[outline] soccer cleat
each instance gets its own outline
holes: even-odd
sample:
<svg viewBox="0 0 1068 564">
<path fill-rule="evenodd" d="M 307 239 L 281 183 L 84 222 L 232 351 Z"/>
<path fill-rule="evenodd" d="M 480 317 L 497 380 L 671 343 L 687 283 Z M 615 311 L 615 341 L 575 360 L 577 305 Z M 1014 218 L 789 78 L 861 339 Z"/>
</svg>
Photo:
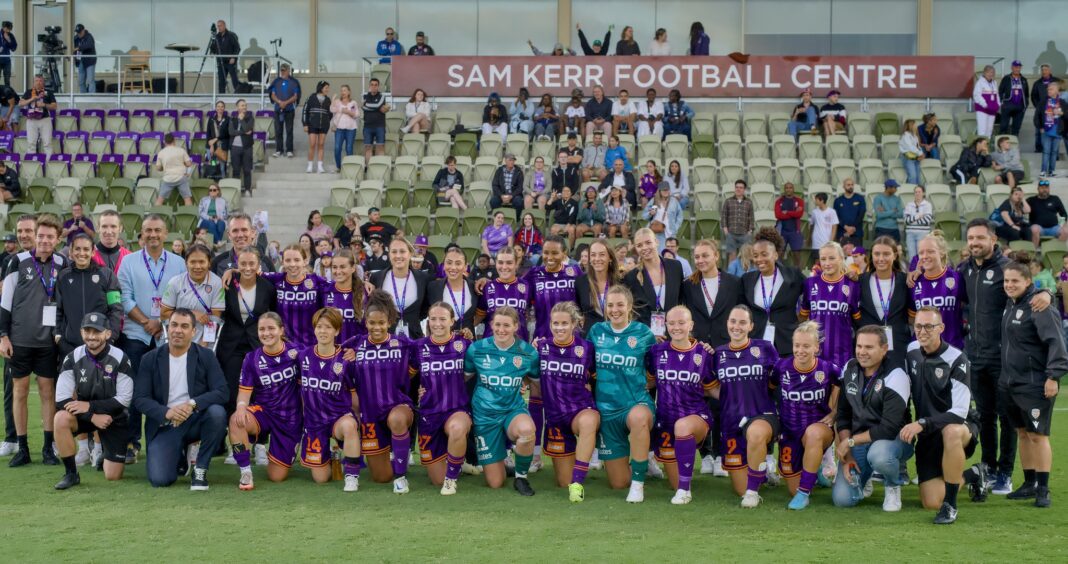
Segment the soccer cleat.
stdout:
<svg viewBox="0 0 1068 564">
<path fill-rule="evenodd" d="M 230 453 L 228 453 L 224 461 L 224 464 L 229 465 L 235 465 L 238 463 L 237 462 L 231 451 Z"/>
<path fill-rule="evenodd" d="M 80 476 L 77 472 L 71 473 L 68 472 L 64 474 L 63 478 L 53 487 L 57 490 L 66 490 L 80 483 Z"/>
<path fill-rule="evenodd" d="M 711 455 L 705 455 L 701 461 L 700 474 L 705 475 L 709 474 L 713 474 L 715 470 L 715 458 Z"/>
<path fill-rule="evenodd" d="M 194 467 L 190 487 L 190 491 L 208 491 L 209 487 L 208 481 L 206 479 L 207 470 L 205 469 Z"/>
<path fill-rule="evenodd" d="M 741 508 L 755 508 L 760 505 L 762 499 L 758 492 L 751 490 L 746 490 L 742 497 L 740 504 Z"/>
<path fill-rule="evenodd" d="M 1040 486 L 1035 488 L 1035 499 L 1034 506 L 1040 508 L 1047 508 L 1051 506 L 1051 502 L 1050 491 L 1048 487 Z"/>
<path fill-rule="evenodd" d="M 901 501 L 901 486 L 886 486 L 884 490 L 883 510 L 886 512 L 896 512 L 900 511 L 902 506 Z"/>
<path fill-rule="evenodd" d="M 658 479 L 664 479 L 665 475 L 657 462 L 651 456 L 648 460 L 648 465 L 647 476 L 651 478 Z"/>
<path fill-rule="evenodd" d="M 410 451 L 408 461 L 409 466 L 414 466 L 420 463 L 420 461 L 417 455 L 414 451 Z"/>
<path fill-rule="evenodd" d="M 531 486 L 527 478 L 518 477 L 514 479 L 514 488 L 520 495 L 525 496 L 531 496 L 535 495 L 535 492 Z"/>
<path fill-rule="evenodd" d="M 788 510 L 802 510 L 808 507 L 809 503 L 809 494 L 801 491 L 798 491 L 788 504 Z"/>
<path fill-rule="evenodd" d="M 457 479 L 450 479 L 446 478 L 443 482 L 440 494 L 444 496 L 449 496 L 457 494 Z"/>
<path fill-rule="evenodd" d="M 1007 474 L 999 472 L 996 477 L 994 485 L 990 492 L 996 495 L 1007 495 L 1013 492 L 1013 486 L 1011 476 Z"/>
<path fill-rule="evenodd" d="M 568 486 L 569 496 L 569 500 L 573 503 L 579 503 L 584 501 L 584 485 L 579 483 L 572 483 Z"/>
<path fill-rule="evenodd" d="M 729 477 L 729 472 L 723 468 L 722 461 L 722 457 L 717 456 L 714 460 L 714 466 L 713 477 Z"/>
<path fill-rule="evenodd" d="M 944 502 L 935 518 L 934 518 L 933 523 L 937 525 L 945 525 L 954 523 L 956 521 L 958 512 L 957 509 L 948 503 Z"/>
<path fill-rule="evenodd" d="M 782 479 L 777 469 L 777 460 L 775 456 L 769 453 L 766 457 L 766 464 L 767 468 L 766 473 L 766 483 L 770 486 L 777 486 L 782 483 Z"/>
<path fill-rule="evenodd" d="M 682 505 L 689 504 L 692 499 L 692 493 L 688 490 L 678 489 L 671 500 L 671 503 L 675 505 Z"/>
<path fill-rule="evenodd" d="M 593 471 L 594 470 L 599 470 L 603 469 L 603 464 L 596 456 L 596 451 L 594 457 L 589 463 L 589 470 Z"/>
<path fill-rule="evenodd" d="M 540 456 L 535 456 L 532 460 L 527 474 L 532 474 L 538 471 L 543 468 L 543 464 L 542 460 Z"/>
<path fill-rule="evenodd" d="M 974 502 L 985 502 L 987 498 L 987 477 L 985 464 L 980 463 L 975 465 L 971 468 L 972 472 L 965 471 L 964 475 L 967 485 L 971 501 Z"/>
<path fill-rule="evenodd" d="M 200 445 L 199 441 L 189 445 L 187 449 L 186 462 L 189 468 L 194 468 L 199 452 Z"/>
<path fill-rule="evenodd" d="M 42 450 L 42 463 L 48 465 L 58 465 L 62 463 L 57 456 L 53 448 L 49 447 Z"/>
<path fill-rule="evenodd" d="M 267 454 L 267 446 L 260 444 L 256 444 L 253 448 L 255 465 L 260 466 L 267 466 L 269 461 Z"/>
<path fill-rule="evenodd" d="M 18 448 L 17 443 L 4 441 L 6 442 L 0 443 L 0 456 L 9 456 L 17 452 Z"/>
<path fill-rule="evenodd" d="M 359 488 L 359 477 L 355 475 L 346 475 L 344 478 L 344 484 L 343 491 L 348 492 L 357 492 Z"/>
<path fill-rule="evenodd" d="M 18 467 L 31 463 L 31 458 L 28 449 L 19 449 L 9 462 L 9 467 L 12 468 Z"/>
<path fill-rule="evenodd" d="M 482 465 L 474 465 L 464 462 L 461 469 L 462 473 L 468 475 L 476 476 L 482 473 Z"/>
<path fill-rule="evenodd" d="M 1033 483 L 1022 485 L 1017 489 L 1006 495 L 1008 500 L 1025 500 L 1034 498 L 1036 494 L 1036 485 Z"/>
<path fill-rule="evenodd" d="M 644 500 L 644 483 L 642 482 L 632 481 L 630 487 L 626 500 L 629 503 L 642 503 Z"/>
<path fill-rule="evenodd" d="M 988 492 L 993 489 L 999 472 L 992 470 L 989 466 L 984 463 L 979 463 L 977 466 L 981 467 L 984 472 L 985 488 Z"/>
<path fill-rule="evenodd" d="M 76 466 L 84 466 L 90 464 L 91 458 L 91 451 L 87 448 L 80 448 L 77 452 L 75 456 L 75 462 Z"/>
<path fill-rule="evenodd" d="M 407 480 L 405 476 L 400 476 L 393 480 L 393 493 L 400 495 L 409 493 L 409 485 Z"/>
<path fill-rule="evenodd" d="M 239 484 L 239 489 L 243 491 L 249 491 L 254 489 L 254 484 L 253 475 L 250 469 L 242 469 L 240 473 Z"/>
<path fill-rule="evenodd" d="M 102 464 L 103 458 L 102 448 L 100 444 L 95 444 L 91 450 L 90 455 L 90 464 L 95 467 Z"/>
<path fill-rule="evenodd" d="M 874 479 L 869 479 L 865 484 L 862 492 L 865 499 L 870 497 L 873 495 L 874 487 Z"/>
<path fill-rule="evenodd" d="M 138 458 L 139 452 L 131 443 L 128 447 L 125 458 L 125 464 L 129 465 L 136 464 Z"/>
</svg>

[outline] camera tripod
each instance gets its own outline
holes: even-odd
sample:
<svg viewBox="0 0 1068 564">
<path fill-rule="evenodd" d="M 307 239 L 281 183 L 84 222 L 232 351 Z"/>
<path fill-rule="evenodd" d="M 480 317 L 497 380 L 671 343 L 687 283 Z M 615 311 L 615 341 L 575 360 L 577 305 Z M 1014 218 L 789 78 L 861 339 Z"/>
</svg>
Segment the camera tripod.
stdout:
<svg viewBox="0 0 1068 564">
<path fill-rule="evenodd" d="M 212 51 L 217 45 L 217 38 L 216 25 L 213 23 L 211 27 L 210 37 L 205 52 L 205 56 L 201 59 L 201 63 L 198 70 L 192 93 L 196 93 L 198 84 L 203 72 L 205 64 L 208 59 L 211 55 Z M 216 52 L 216 58 L 218 55 Z M 215 60 L 218 61 L 217 57 Z M 218 86 L 213 86 L 214 88 Z"/>
<path fill-rule="evenodd" d="M 40 73 L 44 80 L 46 89 L 55 92 L 60 92 L 62 87 L 60 73 L 57 62 L 57 57 L 53 55 L 44 55 L 42 59 Z"/>
</svg>

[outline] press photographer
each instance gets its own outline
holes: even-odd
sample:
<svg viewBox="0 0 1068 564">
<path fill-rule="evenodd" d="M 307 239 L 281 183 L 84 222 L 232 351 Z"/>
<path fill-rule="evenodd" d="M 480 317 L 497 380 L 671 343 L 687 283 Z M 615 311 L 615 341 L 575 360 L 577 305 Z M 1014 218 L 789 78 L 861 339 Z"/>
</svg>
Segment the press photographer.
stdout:
<svg viewBox="0 0 1068 564">
<path fill-rule="evenodd" d="M 218 94 L 226 93 L 226 83 L 227 75 L 231 77 L 235 94 L 239 89 L 239 80 L 237 68 L 237 56 L 241 50 L 239 40 L 236 34 L 227 29 L 225 21 L 220 20 L 211 26 L 212 39 L 209 45 L 208 54 L 218 55 L 216 59 L 218 70 Z"/>
<path fill-rule="evenodd" d="M 95 41 L 93 37 L 83 25 L 79 23 L 74 27 L 75 33 L 73 41 L 75 58 L 78 71 L 80 93 L 95 93 L 95 68 L 97 60 L 96 56 Z"/>
<path fill-rule="evenodd" d="M 10 21 L 4 21 L 0 26 L 0 73 L 3 77 L 3 82 L 5 86 L 10 87 L 10 82 L 12 63 L 11 56 L 17 48 L 17 41 L 13 33 L 13 23 Z"/>
</svg>

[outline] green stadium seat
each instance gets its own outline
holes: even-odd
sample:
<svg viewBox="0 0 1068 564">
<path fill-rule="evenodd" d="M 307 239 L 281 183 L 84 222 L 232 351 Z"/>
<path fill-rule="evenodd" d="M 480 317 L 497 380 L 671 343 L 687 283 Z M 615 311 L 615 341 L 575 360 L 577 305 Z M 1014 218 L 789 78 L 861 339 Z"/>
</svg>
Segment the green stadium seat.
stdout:
<svg viewBox="0 0 1068 564">
<path fill-rule="evenodd" d="M 470 207 L 464 211 L 461 231 L 463 236 L 480 236 L 485 226 L 489 224 L 489 210 L 484 208 Z"/>
<path fill-rule="evenodd" d="M 127 240 L 136 240 L 139 233 L 146 207 L 135 204 L 128 204 L 124 207 L 120 208 L 119 212 L 124 231 L 127 236 Z"/>
<path fill-rule="evenodd" d="M 450 207 L 441 207 L 436 210 L 433 233 L 451 237 L 459 234 L 460 222 L 460 214 L 458 209 Z"/>
<path fill-rule="evenodd" d="M 177 207 L 173 213 L 172 228 L 175 232 L 188 236 L 193 235 L 200 223 L 199 210 L 198 206 L 186 206 L 182 205 Z"/>
<path fill-rule="evenodd" d="M 405 229 L 405 233 L 412 239 L 419 235 L 428 235 L 430 231 L 430 211 L 424 208 L 409 208 L 406 210 Z"/>
<path fill-rule="evenodd" d="M 81 202 L 85 205 L 87 209 L 95 209 L 98 204 L 103 203 L 106 197 L 107 186 L 104 179 L 96 177 L 91 177 L 83 180 L 81 190 Z"/>
</svg>

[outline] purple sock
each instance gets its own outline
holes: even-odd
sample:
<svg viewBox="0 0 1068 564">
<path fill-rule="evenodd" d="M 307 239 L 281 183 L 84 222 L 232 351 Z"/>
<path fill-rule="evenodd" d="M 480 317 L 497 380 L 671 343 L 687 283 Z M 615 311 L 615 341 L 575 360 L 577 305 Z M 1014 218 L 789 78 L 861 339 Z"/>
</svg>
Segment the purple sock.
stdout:
<svg viewBox="0 0 1068 564">
<path fill-rule="evenodd" d="M 806 470 L 802 470 L 798 490 L 805 493 L 810 493 L 816 483 L 818 478 L 817 474 Z"/>
<path fill-rule="evenodd" d="M 677 463 L 678 475 L 678 489 L 690 491 L 697 446 L 693 435 L 688 435 L 683 437 L 676 437 L 675 442 L 675 454 Z"/>
<path fill-rule="evenodd" d="M 583 484 L 589 469 L 589 463 L 585 461 L 576 460 L 573 467 L 571 483 Z"/>
<path fill-rule="evenodd" d="M 543 402 L 541 398 L 530 398 L 528 408 L 535 427 L 535 446 L 539 446 L 542 445 L 542 432 L 544 424 L 544 413 Z"/>
<path fill-rule="evenodd" d="M 345 456 L 342 461 L 343 471 L 346 476 L 359 476 L 362 465 L 360 457 L 351 457 Z"/>
<path fill-rule="evenodd" d="M 747 490 L 755 491 L 759 491 L 760 486 L 766 481 L 766 470 L 755 470 L 749 467 L 747 477 Z"/>
<path fill-rule="evenodd" d="M 447 461 L 446 479 L 456 480 L 460 475 L 464 458 L 463 456 L 455 457 L 448 453 L 446 461 Z"/>
<path fill-rule="evenodd" d="M 401 477 L 405 476 L 408 468 L 409 455 L 411 444 L 411 438 L 409 432 L 405 431 L 402 435 L 393 434 L 391 442 L 392 452 L 391 461 L 393 473 L 395 477 Z"/>
<path fill-rule="evenodd" d="M 249 468 L 251 465 L 251 454 L 249 450 L 244 447 L 244 445 L 237 445 L 232 448 L 234 458 L 240 468 Z"/>
</svg>

